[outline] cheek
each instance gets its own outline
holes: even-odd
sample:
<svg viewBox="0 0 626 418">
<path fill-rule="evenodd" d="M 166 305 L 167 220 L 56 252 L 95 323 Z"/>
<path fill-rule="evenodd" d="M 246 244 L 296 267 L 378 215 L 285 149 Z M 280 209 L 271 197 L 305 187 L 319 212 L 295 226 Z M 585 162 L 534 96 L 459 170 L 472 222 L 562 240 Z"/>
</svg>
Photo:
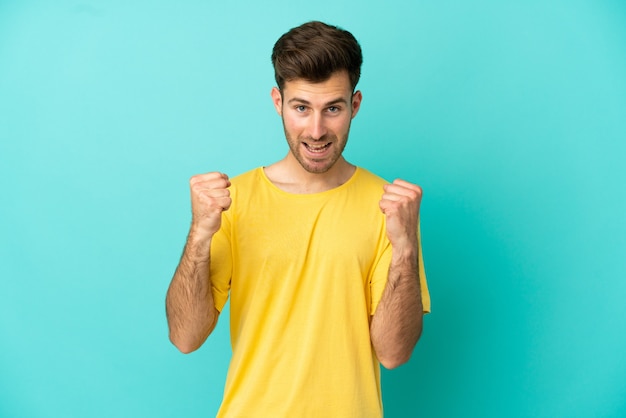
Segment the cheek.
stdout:
<svg viewBox="0 0 626 418">
<path fill-rule="evenodd" d="M 301 118 L 289 117 L 288 115 L 283 118 L 283 120 L 284 126 L 290 131 L 297 131 L 302 129 L 304 125 L 303 120 L 302 122 Z"/>
<path fill-rule="evenodd" d="M 333 131 L 338 133 L 340 132 L 344 132 L 348 131 L 350 127 L 351 120 L 350 116 L 345 118 L 338 118 L 331 126 Z"/>
</svg>

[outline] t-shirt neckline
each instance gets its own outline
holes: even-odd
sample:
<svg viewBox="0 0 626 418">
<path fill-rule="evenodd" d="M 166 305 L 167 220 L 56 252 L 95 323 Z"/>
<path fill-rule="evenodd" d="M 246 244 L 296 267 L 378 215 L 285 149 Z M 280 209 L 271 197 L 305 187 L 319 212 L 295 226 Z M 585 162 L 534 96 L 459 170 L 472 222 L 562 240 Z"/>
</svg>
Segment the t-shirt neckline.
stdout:
<svg viewBox="0 0 626 418">
<path fill-rule="evenodd" d="M 309 193 L 294 193 L 286 191 L 282 189 L 273 183 L 267 176 L 264 169 L 265 167 L 262 166 L 257 168 L 257 171 L 261 177 L 271 188 L 280 193 L 287 196 L 298 197 L 313 197 L 322 196 L 334 193 L 339 191 L 353 183 L 358 176 L 362 169 L 358 166 L 355 167 L 355 171 L 347 181 L 340 185 L 336 187 L 321 192 Z"/>
</svg>

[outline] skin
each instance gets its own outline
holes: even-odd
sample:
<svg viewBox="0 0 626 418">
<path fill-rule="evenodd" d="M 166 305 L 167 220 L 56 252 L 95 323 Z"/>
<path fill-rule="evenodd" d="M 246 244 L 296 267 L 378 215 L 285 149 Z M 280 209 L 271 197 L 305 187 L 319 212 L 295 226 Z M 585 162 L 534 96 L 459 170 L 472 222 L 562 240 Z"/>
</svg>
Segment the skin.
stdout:
<svg viewBox="0 0 626 418">
<path fill-rule="evenodd" d="M 344 159 L 342 154 L 347 142 L 351 121 L 359 111 L 362 98 L 361 91 L 352 92 L 347 72 L 342 72 L 334 75 L 328 80 L 318 83 L 312 83 L 305 80 L 295 80 L 286 82 L 282 91 L 275 87 L 270 93 L 277 113 L 281 116 L 286 137 L 290 150 L 284 159 L 266 168 L 265 173 L 274 184 L 286 191 L 294 193 L 316 193 L 337 187 L 349 179 L 355 171 L 355 167 Z M 321 149 L 317 153 L 312 149 Z"/>
<path fill-rule="evenodd" d="M 419 210 L 423 190 L 417 185 L 398 179 L 391 184 L 385 185 L 379 206 L 386 217 L 387 236 L 392 245 L 392 257 L 389 269 L 388 280 L 380 302 L 373 316 L 370 327 L 370 336 L 379 361 L 389 370 L 406 363 L 409 359 L 415 346 L 421 335 L 423 324 L 423 312 L 418 263 L 418 236 Z"/>
<path fill-rule="evenodd" d="M 282 89 L 272 88 L 271 95 L 275 109 L 282 119 L 289 150 L 285 158 L 265 168 L 266 175 L 276 186 L 289 193 L 317 193 L 337 187 L 347 181 L 354 173 L 356 167 L 346 161 L 342 154 L 347 142 L 351 122 L 358 112 L 362 99 L 361 91 L 353 93 L 347 72 L 336 72 L 326 81 L 315 83 L 299 79 L 286 82 Z M 416 185 L 399 179 L 383 187 L 379 205 L 386 218 L 387 235 L 392 247 L 392 258 L 389 269 L 388 281 L 376 311 L 371 319 L 370 331 L 372 344 L 379 360 L 387 368 L 394 368 L 408 361 L 422 331 L 423 315 L 418 268 L 418 238 L 417 233 L 422 189 Z M 184 251 L 167 293 L 166 306 L 171 341 L 182 353 L 188 353 L 200 347 L 214 328 L 219 316 L 212 298 L 209 273 L 209 251 L 212 237 L 220 229 L 222 212 L 230 207 L 229 179 L 225 174 L 214 172 L 191 177 L 190 183 L 192 206 L 192 223 Z"/>
<path fill-rule="evenodd" d="M 210 247 L 213 235 L 218 231 L 221 225 L 221 213 L 230 207 L 231 201 L 229 189 L 230 182 L 225 174 L 215 172 L 193 176 L 190 180 L 192 215 L 192 222 L 183 254 L 169 287 L 166 298 L 166 309 L 170 341 L 183 353 L 189 353 L 199 348 L 214 329 L 220 313 L 214 305 L 209 274 L 210 258 Z"/>
</svg>

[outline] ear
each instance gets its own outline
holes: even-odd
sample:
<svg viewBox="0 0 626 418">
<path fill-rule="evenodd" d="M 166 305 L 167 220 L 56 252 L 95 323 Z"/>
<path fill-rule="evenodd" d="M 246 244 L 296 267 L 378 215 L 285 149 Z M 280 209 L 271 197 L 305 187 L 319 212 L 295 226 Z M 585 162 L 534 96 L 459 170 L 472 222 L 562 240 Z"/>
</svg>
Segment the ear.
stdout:
<svg viewBox="0 0 626 418">
<path fill-rule="evenodd" d="M 358 90 L 353 94 L 352 99 L 351 108 L 352 106 L 352 116 L 350 117 L 354 118 L 358 112 L 359 111 L 362 100 L 362 94 L 360 90 Z"/>
<path fill-rule="evenodd" d="M 273 103 L 277 112 L 281 117 L 282 115 L 282 95 L 280 91 L 277 87 L 273 87 L 271 91 L 271 95 Z"/>
</svg>

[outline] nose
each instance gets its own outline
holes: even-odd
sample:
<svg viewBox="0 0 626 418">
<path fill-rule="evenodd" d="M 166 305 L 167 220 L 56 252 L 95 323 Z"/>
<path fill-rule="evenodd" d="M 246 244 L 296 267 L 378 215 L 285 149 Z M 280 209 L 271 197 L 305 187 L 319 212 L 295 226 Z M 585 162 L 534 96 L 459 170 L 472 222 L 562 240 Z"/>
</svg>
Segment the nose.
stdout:
<svg viewBox="0 0 626 418">
<path fill-rule="evenodd" d="M 312 115 L 310 119 L 309 130 L 309 135 L 312 139 L 317 140 L 321 139 L 327 132 L 325 125 L 324 119 L 322 115 L 316 112 Z"/>
</svg>

